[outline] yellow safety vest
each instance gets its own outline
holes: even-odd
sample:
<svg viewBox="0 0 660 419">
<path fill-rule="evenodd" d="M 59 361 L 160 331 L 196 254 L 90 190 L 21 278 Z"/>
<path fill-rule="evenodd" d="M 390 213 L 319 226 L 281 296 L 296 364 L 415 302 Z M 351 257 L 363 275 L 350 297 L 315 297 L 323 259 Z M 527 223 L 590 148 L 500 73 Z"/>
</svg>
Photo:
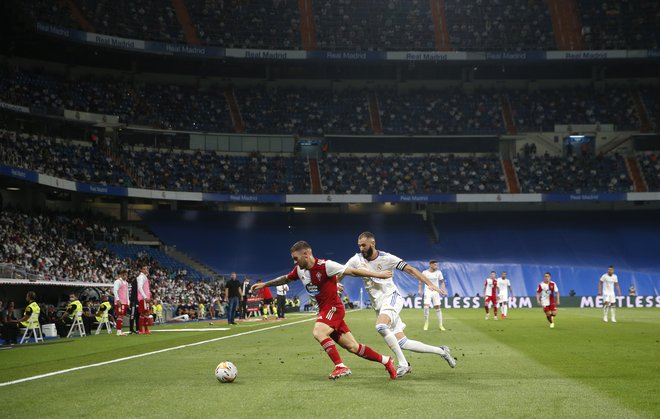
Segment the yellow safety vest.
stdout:
<svg viewBox="0 0 660 419">
<path fill-rule="evenodd" d="M 26 308 L 24 312 L 24 316 L 28 315 L 28 308 L 29 310 L 30 308 L 31 312 L 30 314 L 40 314 L 40 309 L 39 305 L 35 302 L 31 302 Z M 22 327 L 27 327 L 28 320 L 21 322 Z"/>
<path fill-rule="evenodd" d="M 96 315 L 96 319 L 98 323 L 99 322 L 101 321 L 103 312 L 108 313 L 111 308 L 111 306 L 109 302 L 105 301 L 101 303 L 98 311 L 96 312 L 102 314 L 100 315 Z"/>
<path fill-rule="evenodd" d="M 153 306 L 154 314 L 158 315 L 157 316 L 162 314 L 162 311 L 163 309 L 161 304 L 158 304 Z"/>
<path fill-rule="evenodd" d="M 66 308 L 66 309 L 68 313 L 69 309 L 73 307 L 73 312 L 69 315 L 70 319 L 74 319 L 77 313 L 81 313 L 82 316 L 83 307 L 79 300 L 77 299 L 68 304 Z"/>
</svg>

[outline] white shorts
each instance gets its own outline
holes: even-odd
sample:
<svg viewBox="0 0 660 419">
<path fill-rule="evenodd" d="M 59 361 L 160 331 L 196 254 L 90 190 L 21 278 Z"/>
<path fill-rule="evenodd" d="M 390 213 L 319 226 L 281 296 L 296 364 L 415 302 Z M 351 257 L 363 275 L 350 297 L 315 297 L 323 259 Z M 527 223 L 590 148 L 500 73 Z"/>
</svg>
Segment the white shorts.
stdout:
<svg viewBox="0 0 660 419">
<path fill-rule="evenodd" d="M 379 314 L 387 315 L 391 320 L 390 329 L 394 334 L 401 332 L 405 329 L 406 325 L 401 319 L 400 315 L 404 302 L 402 297 L 396 292 L 385 296 L 380 300 L 383 301 L 379 310 L 377 310 Z"/>
<path fill-rule="evenodd" d="M 602 300 L 603 298 L 603 303 L 616 303 L 616 297 L 614 293 L 603 293 Z"/>
<path fill-rule="evenodd" d="M 505 303 L 509 304 L 508 303 L 509 300 L 508 295 L 507 295 L 502 294 L 498 295 L 498 302 L 502 304 Z"/>
<path fill-rule="evenodd" d="M 441 298 L 439 292 L 435 291 L 430 291 L 430 290 L 424 293 L 424 303 L 423 301 L 424 306 L 428 306 L 433 307 L 440 306 L 441 302 Z"/>
</svg>

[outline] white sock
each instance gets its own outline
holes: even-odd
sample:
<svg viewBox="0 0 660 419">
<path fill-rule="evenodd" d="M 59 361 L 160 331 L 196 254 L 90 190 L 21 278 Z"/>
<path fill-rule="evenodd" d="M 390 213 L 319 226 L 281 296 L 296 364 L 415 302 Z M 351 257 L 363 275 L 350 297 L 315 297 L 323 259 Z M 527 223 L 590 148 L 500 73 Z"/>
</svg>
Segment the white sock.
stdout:
<svg viewBox="0 0 660 419">
<path fill-rule="evenodd" d="M 508 304 L 504 304 L 502 307 L 502 314 L 505 316 L 509 315 L 508 314 Z"/>
<path fill-rule="evenodd" d="M 409 350 L 414 352 L 427 353 L 434 353 L 440 355 L 445 355 L 444 350 L 438 347 L 433 346 L 425 344 L 421 342 L 409 339 L 405 337 L 398 342 L 402 349 Z"/>
<path fill-rule="evenodd" d="M 609 305 L 604 305 L 603 310 L 604 319 L 605 318 L 607 318 L 608 311 L 609 307 Z"/>
<path fill-rule="evenodd" d="M 437 310 L 436 308 L 436 314 L 439 322 L 439 326 L 442 326 L 443 324 L 443 318 L 442 311 L 439 307 Z"/>
<path fill-rule="evenodd" d="M 378 333 L 382 335 L 386 343 L 394 353 L 398 361 L 398 365 L 405 366 L 409 365 L 405 356 L 398 343 L 395 335 L 391 331 L 388 325 L 384 324 L 377 324 L 376 327 Z"/>
<path fill-rule="evenodd" d="M 612 305 L 610 309 L 611 319 L 614 320 L 615 320 L 615 307 L 613 306 Z"/>
<path fill-rule="evenodd" d="M 424 318 L 425 322 L 428 322 L 429 314 L 429 307 L 424 307 Z"/>
</svg>

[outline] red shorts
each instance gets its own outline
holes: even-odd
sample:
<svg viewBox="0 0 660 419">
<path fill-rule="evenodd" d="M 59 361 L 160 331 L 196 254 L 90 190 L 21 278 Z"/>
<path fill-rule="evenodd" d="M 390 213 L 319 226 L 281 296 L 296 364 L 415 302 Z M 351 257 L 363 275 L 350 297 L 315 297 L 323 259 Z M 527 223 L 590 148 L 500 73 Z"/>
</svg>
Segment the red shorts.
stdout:
<svg viewBox="0 0 660 419">
<path fill-rule="evenodd" d="M 115 311 L 115 315 L 118 316 L 125 316 L 127 311 L 128 306 L 123 304 L 116 304 L 114 309 Z"/>
<path fill-rule="evenodd" d="M 554 303 L 543 307 L 544 312 L 549 312 L 556 311 L 556 306 Z"/>
<path fill-rule="evenodd" d="M 324 323 L 333 329 L 335 331 L 329 336 L 336 342 L 338 342 L 339 338 L 345 333 L 351 332 L 344 320 L 345 311 L 343 307 L 329 306 L 331 307 L 320 307 L 316 322 Z"/>
<path fill-rule="evenodd" d="M 489 302 L 493 302 L 491 303 L 495 306 L 497 303 L 497 296 L 495 295 L 490 295 L 492 296 L 487 296 L 485 299 L 485 305 L 487 306 Z"/>
<path fill-rule="evenodd" d="M 151 314 L 151 312 L 150 303 L 145 301 L 146 300 L 140 300 L 138 310 L 140 314 Z"/>
</svg>

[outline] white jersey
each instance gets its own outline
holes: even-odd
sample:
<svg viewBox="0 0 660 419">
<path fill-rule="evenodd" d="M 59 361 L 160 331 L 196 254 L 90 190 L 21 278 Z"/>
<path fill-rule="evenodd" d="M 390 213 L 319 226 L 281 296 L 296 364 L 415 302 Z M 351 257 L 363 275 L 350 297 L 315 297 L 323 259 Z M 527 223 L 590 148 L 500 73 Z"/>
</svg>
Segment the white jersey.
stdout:
<svg viewBox="0 0 660 419">
<path fill-rule="evenodd" d="M 430 270 L 426 270 L 421 273 L 428 279 L 438 288 L 440 288 L 440 282 L 445 280 L 444 279 L 442 272 L 438 269 L 437 271 L 431 272 Z M 424 294 L 429 293 L 428 285 L 424 282 Z"/>
<path fill-rule="evenodd" d="M 603 295 L 615 295 L 614 283 L 618 283 L 618 278 L 616 274 L 612 274 L 612 276 L 608 275 L 609 274 L 605 274 L 601 276 L 600 280 L 603 284 L 602 291 Z"/>
<path fill-rule="evenodd" d="M 486 290 L 485 291 L 484 295 L 487 297 L 493 295 L 497 295 L 498 293 L 494 289 L 498 287 L 498 284 L 497 279 L 493 279 L 489 277 L 485 279 L 485 283 L 484 285 Z"/>
<path fill-rule="evenodd" d="M 499 294 L 500 300 L 508 300 L 508 290 L 511 284 L 509 279 L 504 279 L 500 277 L 497 281 L 499 288 Z"/>
<path fill-rule="evenodd" d="M 378 257 L 372 261 L 368 261 L 361 253 L 356 253 L 345 265 L 349 267 L 368 270 L 374 272 L 379 272 L 397 269 L 402 270 L 408 265 L 398 257 L 382 251 L 378 251 Z M 390 296 L 394 293 L 400 294 L 397 287 L 393 281 L 392 277 L 385 279 L 367 277 L 363 277 L 363 282 L 371 301 L 372 307 L 376 310 L 380 310 L 383 303 L 384 299 Z"/>
</svg>

